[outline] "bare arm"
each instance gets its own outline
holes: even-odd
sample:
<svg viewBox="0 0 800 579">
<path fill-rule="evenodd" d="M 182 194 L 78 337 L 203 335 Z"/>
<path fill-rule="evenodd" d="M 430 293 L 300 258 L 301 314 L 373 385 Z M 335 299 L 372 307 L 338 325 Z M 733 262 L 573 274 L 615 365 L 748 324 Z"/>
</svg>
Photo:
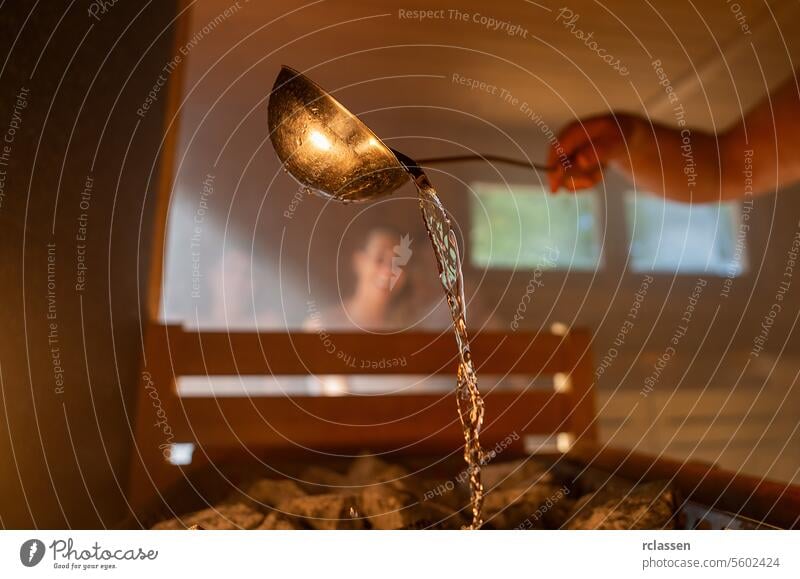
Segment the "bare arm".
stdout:
<svg viewBox="0 0 800 579">
<path fill-rule="evenodd" d="M 550 163 L 556 167 L 549 175 L 551 190 L 556 191 L 562 187 L 574 191 L 590 187 L 601 181 L 603 168 L 612 166 L 635 182 L 638 188 L 684 202 L 708 202 L 738 198 L 745 194 L 745 168 L 752 168 L 752 191 L 756 194 L 771 192 L 784 185 L 800 180 L 800 101 L 793 76 L 777 90 L 751 110 L 741 122 L 719 136 L 698 131 L 653 124 L 647 119 L 631 115 L 602 116 L 572 123 L 563 130 L 550 152 Z"/>
</svg>

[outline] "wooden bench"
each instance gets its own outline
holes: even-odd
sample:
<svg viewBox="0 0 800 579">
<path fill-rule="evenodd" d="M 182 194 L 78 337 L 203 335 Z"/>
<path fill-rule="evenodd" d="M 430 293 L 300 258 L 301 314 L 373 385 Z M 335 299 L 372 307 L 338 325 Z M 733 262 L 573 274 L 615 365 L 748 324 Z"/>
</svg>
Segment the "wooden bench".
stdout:
<svg viewBox="0 0 800 579">
<path fill-rule="evenodd" d="M 453 453 L 464 443 L 454 397 L 457 354 L 453 334 L 420 332 L 377 335 L 350 333 L 326 334 L 325 339 L 315 332 L 271 333 L 242 333 L 187 331 L 178 326 L 152 325 L 148 329 L 139 390 L 129 496 L 134 510 L 148 504 L 185 476 L 186 471 L 232 455 L 271 452 L 283 454 L 302 451 L 335 452 L 382 451 L 410 455 Z M 521 452 L 525 436 L 565 434 L 572 440 L 596 440 L 589 332 L 573 331 L 560 336 L 552 333 L 480 333 L 472 339 L 471 349 L 479 376 L 496 375 L 556 376 L 553 389 L 499 390 L 484 393 L 486 407 L 482 441 L 487 449 L 515 433 L 515 452 Z M 176 385 L 179 377 L 352 375 L 353 374 L 453 376 L 453 391 L 448 393 L 324 396 L 180 397 Z M 195 447 L 191 465 L 172 464 L 169 459 L 173 443 L 192 443 Z M 351 358 L 370 361 L 399 357 L 406 362 L 403 366 L 362 370 Z"/>
</svg>

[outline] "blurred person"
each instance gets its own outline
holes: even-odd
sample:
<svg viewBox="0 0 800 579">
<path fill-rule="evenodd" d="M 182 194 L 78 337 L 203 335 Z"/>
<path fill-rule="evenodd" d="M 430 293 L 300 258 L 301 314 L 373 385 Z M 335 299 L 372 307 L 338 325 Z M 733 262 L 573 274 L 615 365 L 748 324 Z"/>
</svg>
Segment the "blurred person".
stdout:
<svg viewBox="0 0 800 579">
<path fill-rule="evenodd" d="M 742 197 L 748 192 L 765 194 L 800 180 L 800 101 L 796 79 L 794 75 L 749 111 L 740 122 L 720 134 L 676 128 L 654 123 L 643 117 L 627 114 L 602 115 L 573 122 L 563 129 L 550 149 L 548 160 L 553 169 L 548 173 L 550 189 L 554 193 L 563 188 L 573 192 L 592 187 L 602 180 L 605 167 L 613 167 L 634 182 L 638 188 L 673 200 L 696 203 L 725 201 Z M 688 186 L 687 171 L 694 171 L 695 185 Z M 558 160 L 567 157 L 572 163 L 568 169 Z M 745 168 L 751 168 L 752 175 L 745 176 Z M 746 184 L 745 177 L 753 179 Z"/>
<path fill-rule="evenodd" d="M 413 252 L 411 248 L 412 238 L 408 235 L 403 236 L 389 227 L 376 227 L 369 231 L 361 244 L 352 254 L 351 267 L 355 279 L 353 293 L 337 305 L 312 314 L 304 325 L 306 329 L 319 332 L 348 329 L 372 331 L 398 329 L 412 322 L 413 292 L 407 270 Z M 341 395 L 356 390 L 383 390 L 402 387 L 406 384 L 390 377 L 332 376 L 312 376 L 309 381 L 309 389 L 312 394 L 329 395 Z M 386 385 L 387 379 L 393 383 Z"/>
<path fill-rule="evenodd" d="M 373 330 L 396 329 L 408 323 L 413 308 L 412 299 L 413 292 L 406 269 L 412 253 L 411 244 L 413 239 L 408 235 L 402 236 L 390 227 L 376 227 L 369 231 L 360 247 L 352 254 L 351 265 L 355 280 L 354 289 L 351 295 L 336 306 L 325 310 L 307 320 L 306 327 L 313 329 L 355 329 Z"/>
<path fill-rule="evenodd" d="M 316 312 L 306 321 L 305 328 L 316 332 L 352 329 L 372 331 L 405 329 L 434 330 L 450 333 L 452 324 L 449 308 L 440 284 L 437 266 L 426 235 L 419 232 L 421 247 L 412 247 L 413 238 L 386 227 L 378 227 L 369 231 L 362 244 L 353 254 L 351 263 L 356 282 L 352 294 L 335 307 Z M 330 396 L 350 393 L 403 392 L 446 392 L 456 388 L 455 376 L 441 375 L 420 377 L 410 376 L 352 376 L 332 375 L 311 377 L 308 383 L 309 393 Z M 491 316 L 479 299 L 471 299 L 467 318 L 471 333 L 499 327 L 500 321 Z M 487 376 L 481 384 L 491 391 L 503 381 L 508 387 L 511 383 L 509 376 L 504 378 Z"/>
</svg>

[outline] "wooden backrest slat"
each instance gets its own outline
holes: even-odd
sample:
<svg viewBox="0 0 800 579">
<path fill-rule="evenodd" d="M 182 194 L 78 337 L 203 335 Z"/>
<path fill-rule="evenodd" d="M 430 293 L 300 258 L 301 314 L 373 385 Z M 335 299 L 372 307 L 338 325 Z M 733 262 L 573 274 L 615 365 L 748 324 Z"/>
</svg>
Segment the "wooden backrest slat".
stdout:
<svg viewBox="0 0 800 579">
<path fill-rule="evenodd" d="M 276 448 L 297 447 L 351 451 L 401 448 L 407 445 L 417 452 L 457 448 L 464 441 L 457 414 L 455 394 L 449 393 L 444 395 L 419 395 L 391 396 L 391 404 L 374 396 L 365 397 L 357 396 L 289 398 L 279 397 L 207 399 L 185 398 L 180 401 L 185 415 L 191 418 L 191 422 L 175 421 L 175 436 L 180 439 L 194 441 L 206 448 Z M 510 436 L 520 443 L 525 433 L 552 433 L 570 430 L 571 426 L 566 417 L 568 400 L 565 395 L 551 391 L 543 391 L 490 393 L 485 396 L 486 410 L 482 439 L 486 448 Z"/>
<path fill-rule="evenodd" d="M 287 332 L 277 333 L 186 331 L 179 327 L 170 327 L 165 330 L 169 337 L 169 350 L 176 376 L 191 375 L 252 375 L 393 374 L 455 374 L 457 370 L 457 349 L 451 333 L 409 332 L 390 334 Z M 471 339 L 471 349 L 479 373 L 504 375 L 508 373 L 535 375 L 569 371 L 571 367 L 566 355 L 567 345 L 565 337 L 548 334 L 482 332 Z"/>
</svg>

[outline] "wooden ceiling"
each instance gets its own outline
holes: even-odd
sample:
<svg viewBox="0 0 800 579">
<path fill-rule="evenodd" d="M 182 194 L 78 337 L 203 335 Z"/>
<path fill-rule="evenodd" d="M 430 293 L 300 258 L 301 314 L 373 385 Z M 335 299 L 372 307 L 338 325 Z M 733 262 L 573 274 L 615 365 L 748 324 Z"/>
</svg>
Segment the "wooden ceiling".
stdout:
<svg viewBox="0 0 800 579">
<path fill-rule="evenodd" d="M 198 119 L 224 91 L 225 106 L 253 107 L 267 95 L 280 63 L 305 71 L 329 90 L 339 90 L 339 96 L 349 107 L 362 113 L 384 107 L 446 107 L 462 114 L 430 110 L 406 116 L 376 114 L 383 132 L 418 130 L 448 118 L 453 126 L 465 122 L 464 116 L 475 115 L 484 122 L 510 128 L 531 125 L 521 108 L 523 102 L 554 128 L 574 118 L 611 110 L 647 111 L 666 123 L 673 117 L 652 62 L 660 60 L 693 125 L 709 128 L 725 126 L 793 69 L 792 62 L 799 52 L 794 25 L 800 21 L 800 4 L 790 1 L 739 0 L 735 3 L 700 1 L 590 2 L 564 2 L 519 0 L 489 3 L 473 0 L 434 5 L 421 0 L 381 1 L 252 2 L 225 0 L 202 0 L 191 6 L 191 28 L 203 36 L 189 51 L 187 84 L 197 92 L 186 113 Z M 454 75 L 497 87 L 495 93 L 454 83 Z M 629 74 L 621 74 L 600 57 L 619 62 Z M 516 105 L 497 96 L 504 89 L 519 101 Z M 423 19 L 412 18 L 414 11 L 432 11 Z M 392 119 L 402 118 L 401 127 L 393 126 Z M 225 18 L 223 12 L 233 6 L 232 16 Z M 243 111 L 228 111 L 240 120 Z"/>
</svg>

